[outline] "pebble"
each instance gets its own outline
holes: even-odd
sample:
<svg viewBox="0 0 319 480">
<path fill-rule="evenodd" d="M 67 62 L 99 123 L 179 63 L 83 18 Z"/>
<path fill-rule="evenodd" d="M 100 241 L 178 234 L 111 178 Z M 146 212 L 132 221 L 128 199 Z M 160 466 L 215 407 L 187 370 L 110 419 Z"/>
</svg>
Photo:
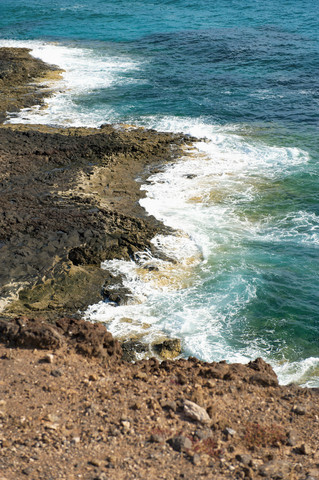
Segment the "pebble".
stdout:
<svg viewBox="0 0 319 480">
<path fill-rule="evenodd" d="M 164 443 L 165 441 L 165 437 L 159 434 L 152 434 L 150 438 L 150 441 L 153 443 Z"/>
<path fill-rule="evenodd" d="M 267 477 L 272 478 L 275 476 L 276 480 L 288 478 L 287 477 L 290 470 L 289 464 L 287 462 L 274 460 L 269 462 L 265 463 L 259 467 L 259 474 L 264 477 Z"/>
<path fill-rule="evenodd" d="M 192 443 L 190 439 L 184 436 L 180 435 L 173 438 L 169 441 L 170 444 L 174 450 L 179 452 L 187 450 L 191 448 L 192 447 Z"/>
<path fill-rule="evenodd" d="M 303 443 L 300 447 L 299 450 L 301 454 L 305 455 L 309 455 L 311 454 L 311 450 L 308 444 Z"/>
<path fill-rule="evenodd" d="M 94 459 L 90 459 L 88 462 L 88 464 L 98 467 L 100 467 L 102 463 L 100 460 Z"/>
<path fill-rule="evenodd" d="M 160 403 L 161 407 L 164 409 L 173 410 L 171 411 L 176 412 L 177 408 L 177 405 L 175 401 L 170 401 L 163 399 Z"/>
<path fill-rule="evenodd" d="M 139 379 L 144 380 L 146 381 L 148 377 L 146 373 L 144 372 L 137 372 L 134 376 L 135 379 Z"/>
<path fill-rule="evenodd" d="M 242 463 L 242 464 L 247 466 L 252 464 L 252 456 L 248 454 L 240 454 L 236 455 L 236 460 L 237 460 Z"/>
<path fill-rule="evenodd" d="M 94 480 L 106 480 L 108 479 L 107 475 L 103 472 L 102 473 L 95 477 Z"/>
<path fill-rule="evenodd" d="M 300 415 L 305 415 L 307 411 L 305 407 L 298 405 L 294 405 L 292 410 L 295 414 Z"/>
<path fill-rule="evenodd" d="M 130 429 L 131 423 L 128 421 L 121 421 L 121 423 L 123 427 L 124 431 L 129 431 Z"/>
<path fill-rule="evenodd" d="M 290 430 L 287 437 L 287 445 L 290 446 L 295 446 L 297 443 L 298 439 L 298 435 L 296 431 L 294 430 Z"/>
<path fill-rule="evenodd" d="M 196 430 L 194 435 L 200 440 L 204 440 L 212 436 L 210 431 L 202 430 Z"/>
<path fill-rule="evenodd" d="M 54 355 L 52 354 L 47 354 L 42 358 L 41 357 L 40 362 L 43 363 L 47 363 L 52 364 L 54 361 Z"/>
<path fill-rule="evenodd" d="M 28 468 L 24 468 L 22 471 L 23 474 L 27 476 L 28 476 L 32 473 L 33 469 L 30 467 L 26 467 Z"/>
<path fill-rule="evenodd" d="M 226 436 L 228 440 L 231 437 L 235 436 L 237 432 L 233 429 L 228 427 L 224 429 L 223 432 Z"/>
<path fill-rule="evenodd" d="M 199 454 L 195 453 L 192 458 L 192 463 L 195 465 L 200 465 L 201 463 L 201 456 Z"/>
</svg>

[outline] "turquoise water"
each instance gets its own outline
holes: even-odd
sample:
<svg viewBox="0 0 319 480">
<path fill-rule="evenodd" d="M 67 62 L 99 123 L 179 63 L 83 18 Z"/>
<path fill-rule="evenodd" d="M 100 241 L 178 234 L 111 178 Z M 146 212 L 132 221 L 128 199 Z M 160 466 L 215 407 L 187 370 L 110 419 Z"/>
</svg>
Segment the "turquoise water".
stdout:
<svg viewBox="0 0 319 480">
<path fill-rule="evenodd" d="M 319 43 L 318 7 L 311 0 L 266 0 L 195 2 L 184 0 L 128 2 L 57 0 L 51 2 L 7 0 L 0 3 L 0 45 L 30 46 L 34 55 L 61 66 L 66 72 L 46 110 L 32 109 L 10 117 L 11 122 L 98 126 L 103 123 L 130 123 L 163 130 L 182 131 L 205 139 L 185 158 L 154 177 L 143 187 L 148 192 L 143 204 L 149 212 L 188 235 L 176 241 L 156 240 L 177 257 L 179 266 L 174 273 L 161 264 L 161 279 L 141 274 L 140 263 L 155 262 L 145 254 L 138 264 L 113 263 L 109 267 L 123 271 L 134 294 L 143 303 L 118 309 L 104 303 L 93 307 L 88 312 L 90 318 L 106 322 L 116 335 L 143 333 L 151 338 L 165 334 L 181 337 L 185 353 L 209 360 L 247 361 L 259 355 L 272 363 L 282 382 L 296 381 L 302 384 L 319 386 L 319 295 L 318 291 L 319 201 L 318 175 Z"/>
</svg>

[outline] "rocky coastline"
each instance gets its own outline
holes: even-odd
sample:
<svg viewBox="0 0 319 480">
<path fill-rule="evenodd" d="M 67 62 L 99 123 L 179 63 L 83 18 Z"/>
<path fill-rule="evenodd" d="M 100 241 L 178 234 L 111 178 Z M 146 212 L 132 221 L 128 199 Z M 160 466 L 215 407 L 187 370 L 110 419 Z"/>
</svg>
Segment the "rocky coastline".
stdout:
<svg viewBox="0 0 319 480">
<path fill-rule="evenodd" d="M 129 293 L 121 283 L 121 279 L 100 268 L 102 260 L 117 258 L 130 259 L 136 252 L 147 249 L 160 256 L 150 240 L 157 234 L 169 231 L 158 220 L 146 214 L 138 202 L 142 195 L 139 182 L 179 156 L 193 139 L 184 136 L 122 126 L 105 125 L 98 129 L 64 128 L 1 124 L 0 129 L 0 373 L 0 480 L 27 478 L 34 480 L 63 479 L 103 480 L 108 479 L 251 479 L 258 478 L 319 480 L 319 389 L 304 389 L 295 385 L 280 386 L 273 369 L 260 358 L 248 364 L 206 363 L 194 358 L 162 361 L 152 358 L 134 363 L 128 362 L 135 345 L 121 345 L 102 325 L 86 322 L 81 315 L 88 305 L 104 299 L 120 304 L 129 301 Z M 59 69 L 33 58 L 27 49 L 0 48 L 0 122 L 4 122 L 8 111 L 12 112 L 41 103 L 50 92 L 42 80 L 60 73 Z M 176 355 L 178 348 L 175 341 L 157 346 L 158 356 Z"/>
</svg>

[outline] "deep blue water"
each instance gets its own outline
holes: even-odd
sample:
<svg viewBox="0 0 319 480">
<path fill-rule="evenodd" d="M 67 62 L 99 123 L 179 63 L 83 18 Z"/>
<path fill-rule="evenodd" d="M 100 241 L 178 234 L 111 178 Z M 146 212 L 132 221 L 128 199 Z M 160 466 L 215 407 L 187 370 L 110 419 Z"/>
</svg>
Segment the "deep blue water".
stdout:
<svg viewBox="0 0 319 480">
<path fill-rule="evenodd" d="M 128 312 L 168 334 L 182 337 L 185 352 L 210 360 L 224 358 L 245 360 L 260 355 L 272 362 L 284 382 L 295 380 L 310 385 L 319 384 L 319 295 L 318 291 L 319 201 L 318 169 L 319 151 L 318 133 L 319 109 L 319 41 L 318 6 L 311 0 L 257 1 L 221 0 L 217 2 L 177 0 L 157 2 L 150 1 L 66 0 L 44 1 L 0 0 L 0 37 L 2 45 L 30 46 L 35 54 L 66 69 L 64 83 L 46 111 L 24 113 L 11 121 L 92 125 L 109 122 L 138 124 L 165 130 L 182 130 L 207 139 L 208 143 L 199 145 L 199 152 L 206 155 L 172 169 L 164 178 L 153 178 L 147 210 L 188 233 L 202 255 L 202 260 L 195 265 L 186 288 L 150 292 L 143 311 Z M 198 174 L 193 183 L 184 185 L 185 174 Z M 109 313 L 106 316 L 115 333 L 120 329 Z"/>
</svg>

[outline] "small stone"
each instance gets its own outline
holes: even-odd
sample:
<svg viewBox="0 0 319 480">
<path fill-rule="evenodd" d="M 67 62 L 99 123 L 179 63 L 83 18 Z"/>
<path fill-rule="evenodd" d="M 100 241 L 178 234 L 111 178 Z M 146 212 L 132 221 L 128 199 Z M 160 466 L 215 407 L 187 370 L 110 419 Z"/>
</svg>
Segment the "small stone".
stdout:
<svg viewBox="0 0 319 480">
<path fill-rule="evenodd" d="M 247 466 L 252 464 L 252 456 L 248 454 L 240 454 L 236 455 L 236 460 L 237 460 L 243 464 L 243 465 Z"/>
<path fill-rule="evenodd" d="M 223 432 L 226 436 L 228 440 L 231 437 L 235 436 L 237 432 L 234 429 L 227 427 L 223 430 Z"/>
<path fill-rule="evenodd" d="M 137 401 L 138 402 L 134 402 L 130 407 L 131 409 L 137 411 L 135 410 L 140 410 L 142 408 L 142 404 L 141 403 Z"/>
<path fill-rule="evenodd" d="M 59 369 L 56 369 L 52 370 L 50 374 L 55 377 L 59 377 L 62 376 L 62 371 Z"/>
<path fill-rule="evenodd" d="M 309 446 L 310 445 L 308 445 L 304 443 L 299 447 L 299 452 L 304 455 L 309 455 L 311 454 L 311 450 Z"/>
<path fill-rule="evenodd" d="M 244 466 L 243 468 L 244 478 L 250 480 L 252 480 L 254 477 L 252 469 L 247 466 Z"/>
<path fill-rule="evenodd" d="M 296 431 L 294 430 L 290 430 L 287 437 L 287 445 L 290 446 L 295 446 L 297 444 L 298 440 L 298 435 Z"/>
<path fill-rule="evenodd" d="M 283 461 L 276 461 L 275 460 L 265 463 L 259 467 L 259 474 L 264 477 L 275 478 L 278 480 L 287 478 L 288 474 L 290 470 L 290 467 L 288 463 Z"/>
<path fill-rule="evenodd" d="M 5 401 L 7 400 L 1 399 L 0 402 L 0 407 L 1 407 L 5 406 L 7 402 Z"/>
<path fill-rule="evenodd" d="M 184 412 L 185 416 L 201 423 L 207 423 L 211 420 L 206 410 L 195 403 L 185 399 L 184 404 Z"/>
<path fill-rule="evenodd" d="M 95 374 L 90 374 L 89 377 L 89 381 L 97 381 L 99 377 Z"/>
<path fill-rule="evenodd" d="M 153 443 L 164 443 L 165 441 L 165 437 L 163 435 L 157 434 L 152 434 L 150 438 L 150 441 Z"/>
<path fill-rule="evenodd" d="M 115 466 L 118 462 L 118 458 L 114 455 L 110 455 L 106 457 L 106 461 L 110 464 L 109 465 Z"/>
<path fill-rule="evenodd" d="M 176 412 L 177 408 L 176 402 L 174 401 L 169 401 L 164 399 L 164 400 L 161 401 L 160 404 L 163 409 L 172 410 L 174 412 Z"/>
<path fill-rule="evenodd" d="M 214 388 L 216 387 L 216 382 L 212 380 L 208 380 L 204 385 L 204 387 L 213 389 Z"/>
<path fill-rule="evenodd" d="M 177 436 L 169 440 L 170 445 L 171 445 L 174 450 L 179 452 L 187 450 L 191 448 L 192 447 L 192 443 L 190 439 L 184 436 L 180 435 L 181 436 Z"/>
<path fill-rule="evenodd" d="M 76 445 L 76 444 L 80 443 L 80 437 L 78 436 L 74 436 L 73 438 L 72 436 L 71 443 Z"/>
<path fill-rule="evenodd" d="M 95 477 L 94 480 L 106 480 L 108 479 L 107 475 L 103 472 L 102 473 Z"/>
<path fill-rule="evenodd" d="M 54 361 L 54 355 L 50 353 L 48 355 L 47 353 L 44 357 L 40 359 L 40 363 L 47 363 L 52 364 Z"/>
<path fill-rule="evenodd" d="M 210 437 L 211 437 L 211 433 L 210 431 L 202 430 L 196 430 L 194 435 L 200 440 L 205 440 Z"/>
<path fill-rule="evenodd" d="M 123 427 L 124 431 L 129 431 L 130 429 L 131 423 L 128 421 L 124 420 L 122 421 L 121 422 L 121 423 Z"/>
<path fill-rule="evenodd" d="M 201 463 L 201 456 L 199 454 L 195 453 L 192 458 L 192 463 L 195 465 L 200 465 Z"/>
<path fill-rule="evenodd" d="M 293 412 L 294 413 L 298 415 L 305 415 L 307 412 L 306 408 L 302 406 L 298 405 L 294 405 L 292 410 Z"/>
<path fill-rule="evenodd" d="M 148 377 L 146 373 L 144 372 L 137 372 L 134 376 L 135 379 L 139 379 L 144 380 L 146 381 Z"/>
<path fill-rule="evenodd" d="M 30 467 L 26 467 L 28 468 L 24 468 L 22 471 L 23 474 L 27 476 L 28 476 L 32 473 L 33 469 Z"/>
<path fill-rule="evenodd" d="M 88 464 L 92 465 L 96 467 L 100 467 L 102 463 L 100 460 L 96 459 L 90 459 L 88 462 Z"/>
</svg>

